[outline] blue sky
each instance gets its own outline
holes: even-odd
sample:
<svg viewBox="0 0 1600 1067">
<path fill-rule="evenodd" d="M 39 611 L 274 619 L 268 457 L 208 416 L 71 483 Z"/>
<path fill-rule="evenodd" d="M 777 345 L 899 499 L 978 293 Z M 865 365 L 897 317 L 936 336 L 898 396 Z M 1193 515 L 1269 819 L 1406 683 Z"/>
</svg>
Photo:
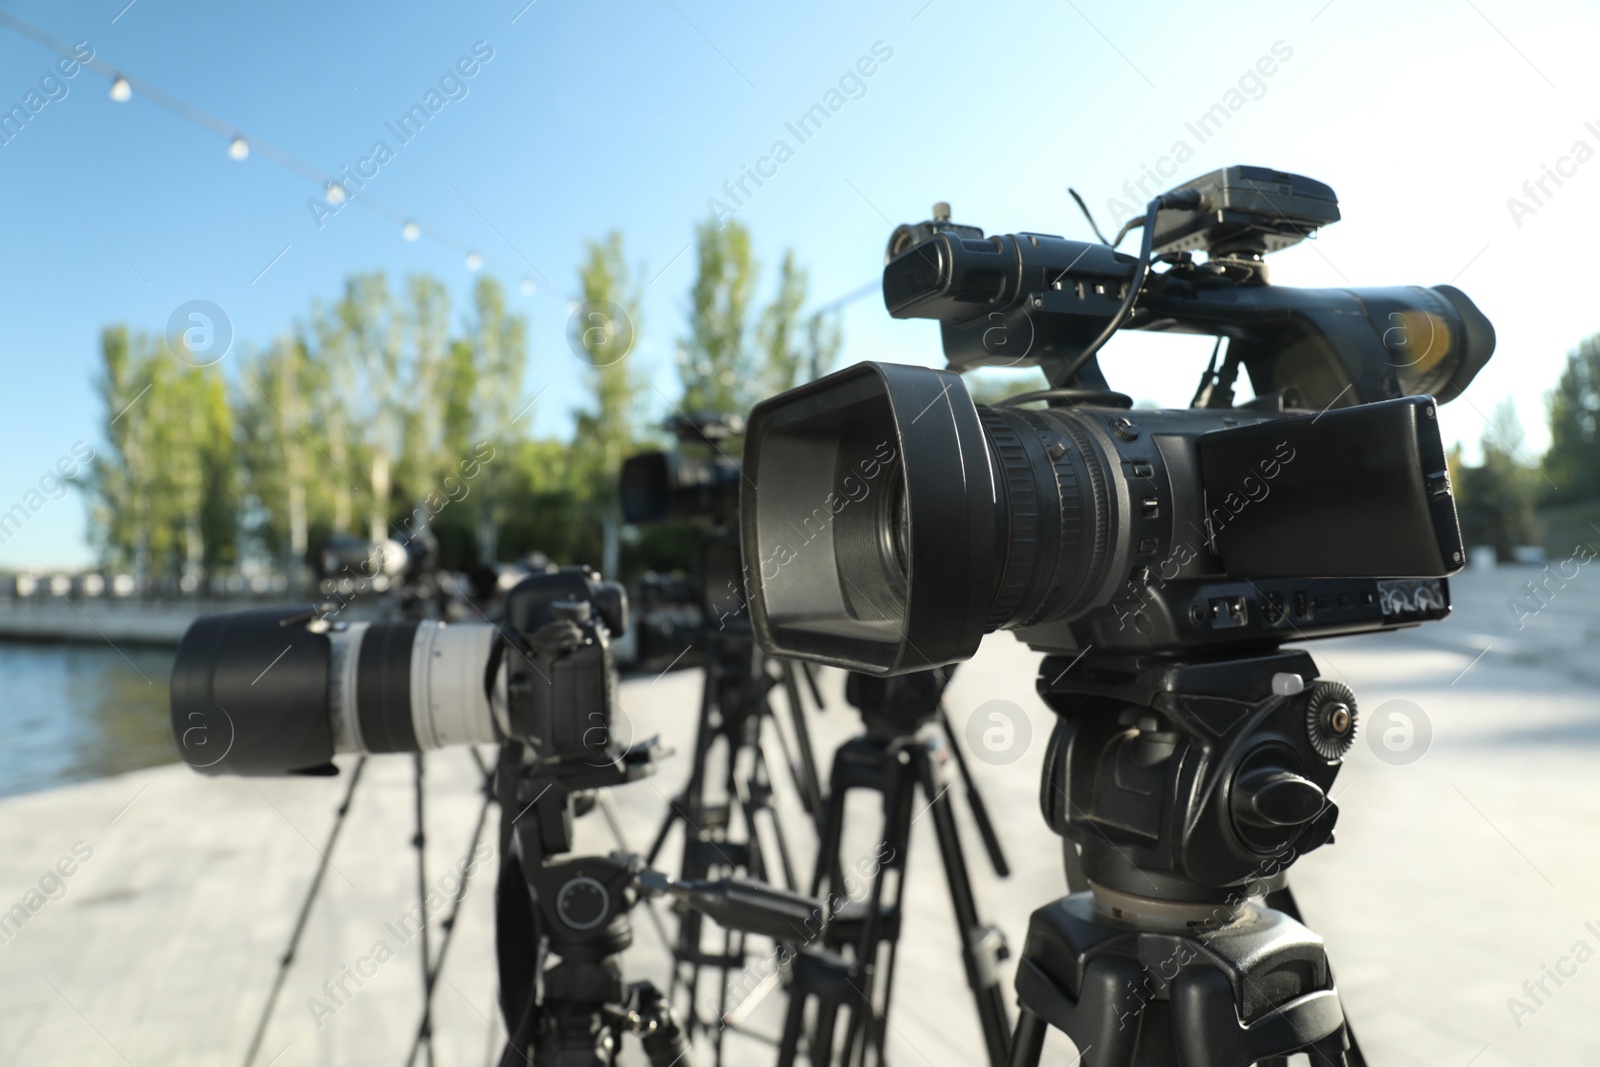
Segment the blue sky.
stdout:
<svg viewBox="0 0 1600 1067">
<path fill-rule="evenodd" d="M 1109 199 L 1184 142 L 1192 153 L 1173 182 L 1236 162 L 1306 173 L 1335 187 L 1345 220 L 1274 259 L 1274 282 L 1293 286 L 1457 283 L 1488 313 L 1500 333 L 1497 356 L 1464 398 L 1443 410 L 1446 434 L 1475 443 L 1496 403 L 1514 398 L 1533 452 L 1544 447 L 1543 400 L 1569 347 L 1600 326 L 1584 264 L 1594 254 L 1600 159 L 1577 160 L 1576 141 L 1600 151 L 1595 14 L 1574 4 L 1465 0 L 1402 4 L 1344 0 L 1262 4 L 930 3 L 713 4 L 702 0 L 354 5 L 265 0 L 227 4 L 100 0 L 92 3 L 0 2 L 0 10 L 32 24 L 327 173 L 355 165 L 382 139 L 395 150 L 366 191 L 422 222 L 423 240 L 404 242 L 398 220 L 355 199 L 319 228 L 307 204 L 318 185 L 263 158 L 231 161 L 226 140 L 140 99 L 112 102 L 106 79 L 84 70 L 0 152 L 5 211 L 0 297 L 6 413 L 0 420 L 0 509 L 18 499 L 81 438 L 94 442 L 103 417 L 92 391 L 99 329 L 119 320 L 156 332 L 180 303 L 204 298 L 226 309 L 240 351 L 268 341 L 352 271 L 433 272 L 466 296 L 465 247 L 479 250 L 533 324 L 527 382 L 538 433 L 561 433 L 582 397 L 580 367 L 563 340 L 583 241 L 617 227 L 649 280 L 636 359 L 649 369 L 657 408 L 677 392 L 671 363 L 693 270 L 688 243 L 710 200 L 783 138 L 794 153 L 739 210 L 768 269 L 791 246 L 811 271 L 813 306 L 875 282 L 889 228 L 949 199 L 958 219 L 997 233 L 1019 229 L 1089 236 L 1064 188 L 1075 185 L 1104 219 Z M 1158 402 L 1185 403 L 1210 346 L 1203 339 L 1127 336 L 1101 356 L 1112 385 Z M 892 322 L 874 296 L 848 306 L 842 360 L 941 363 L 934 324 Z M 49 505 L 0 550 L 0 567 L 88 562 L 83 503 L 75 496 Z M 480 42 L 494 54 L 406 145 L 386 130 Z M 55 63 L 52 52 L 0 28 L 0 105 L 19 103 Z M 847 88 L 847 103 L 804 145 L 785 129 L 878 46 L 893 55 Z M 1186 125 L 1236 89 L 1246 100 L 1204 143 Z M 1522 190 L 1549 167 L 1567 172 L 1534 202 Z M 1245 78 L 1275 48 L 1292 53 L 1266 77 Z M 1533 208 L 1513 217 L 1511 196 Z"/>
</svg>

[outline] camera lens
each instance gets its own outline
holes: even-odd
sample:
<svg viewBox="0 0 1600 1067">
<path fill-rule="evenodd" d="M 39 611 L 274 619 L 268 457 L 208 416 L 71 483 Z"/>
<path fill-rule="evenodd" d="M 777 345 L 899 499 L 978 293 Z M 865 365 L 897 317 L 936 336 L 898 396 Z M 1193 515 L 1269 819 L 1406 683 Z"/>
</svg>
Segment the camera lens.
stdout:
<svg viewBox="0 0 1600 1067">
<path fill-rule="evenodd" d="M 498 740 L 496 720 L 484 682 L 496 632 L 488 625 L 423 622 L 329 622 L 308 608 L 278 607 L 200 617 L 185 634 L 174 663 L 170 692 L 172 730 L 181 756 L 195 768 L 212 774 L 273 775 L 317 771 L 337 752 L 409 752 Z"/>
<path fill-rule="evenodd" d="M 959 377 L 948 372 L 883 364 L 864 364 L 763 403 L 752 413 L 744 463 L 765 493 L 747 487 L 742 513 L 754 625 L 768 650 L 877 674 L 894 674 L 948 664 L 971 656 L 984 633 L 1073 617 L 1111 597 L 1117 568 L 1126 566 L 1129 537 L 1113 537 L 1115 521 L 1128 510 L 1106 429 L 1080 413 L 1064 409 L 1040 411 L 975 406 Z"/>
<path fill-rule="evenodd" d="M 1002 515 L 984 427 L 964 386 L 952 373 L 886 364 L 864 364 L 758 405 L 748 426 L 740 516 L 753 620 L 760 638 L 770 650 L 875 673 L 897 673 L 949 663 L 969 655 L 981 638 L 1003 557 Z"/>
</svg>

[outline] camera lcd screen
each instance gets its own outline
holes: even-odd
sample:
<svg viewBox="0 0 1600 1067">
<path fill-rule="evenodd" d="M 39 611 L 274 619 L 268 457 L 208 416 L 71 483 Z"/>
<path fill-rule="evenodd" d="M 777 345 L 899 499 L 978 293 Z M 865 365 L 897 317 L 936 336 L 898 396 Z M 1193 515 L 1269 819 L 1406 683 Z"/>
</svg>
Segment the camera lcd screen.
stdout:
<svg viewBox="0 0 1600 1067">
<path fill-rule="evenodd" d="M 1428 397 L 1410 397 L 1206 433 L 1198 440 L 1206 509 L 1204 531 L 1229 575 L 1240 577 L 1443 577 L 1460 569 L 1464 558 L 1434 401 Z"/>
</svg>

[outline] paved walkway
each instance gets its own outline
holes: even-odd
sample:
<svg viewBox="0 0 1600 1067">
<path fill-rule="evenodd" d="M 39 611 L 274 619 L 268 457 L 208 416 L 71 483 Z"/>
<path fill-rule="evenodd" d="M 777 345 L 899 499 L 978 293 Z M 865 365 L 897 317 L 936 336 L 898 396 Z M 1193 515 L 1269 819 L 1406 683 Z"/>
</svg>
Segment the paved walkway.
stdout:
<svg viewBox="0 0 1600 1067">
<path fill-rule="evenodd" d="M 1520 632 L 1505 601 L 1534 571 L 1470 576 L 1457 583 L 1458 616 L 1429 630 L 1322 643 L 1314 651 L 1326 675 L 1349 682 L 1360 696 L 1365 732 L 1340 780 L 1340 841 L 1297 864 L 1293 878 L 1309 923 L 1327 937 L 1348 1009 L 1375 1066 L 1484 1067 L 1600 1063 L 1600 858 L 1600 711 L 1594 637 L 1600 630 L 1600 573 L 1585 568 Z M 0 1065 L 173 1067 L 239 1064 L 345 780 L 226 780 L 168 766 L 0 802 L 0 909 L 43 902 L 0 948 Z M 377 970 L 332 1016 L 315 1019 L 307 1000 L 362 959 L 419 897 L 411 850 L 411 763 L 404 756 L 372 759 L 257 1064 L 281 1066 L 403 1064 L 420 1002 L 415 940 Z M 1044 827 L 1036 803 L 1039 763 L 1054 719 L 1031 693 L 1036 657 L 1005 636 L 988 639 L 978 659 L 957 673 L 949 703 L 958 731 L 984 702 L 1004 698 L 1024 709 L 1032 741 L 1011 765 L 975 764 L 1015 870 L 1009 881 L 996 880 L 967 832 L 968 857 L 984 911 L 1019 948 L 1029 910 L 1063 892 L 1057 841 Z M 895 1064 L 966 1067 L 982 1059 L 928 819 L 916 823 L 892 1040 Z M 470 893 L 437 1002 L 439 1067 L 486 1063 L 497 1046 L 488 883 L 480 876 Z M 463 751 L 429 756 L 430 885 L 463 857 L 476 811 L 471 764 Z M 637 731 L 689 743 L 699 677 L 683 672 L 625 685 L 622 700 Z M 679 757 L 658 778 L 616 792 L 634 846 L 642 849 L 688 767 Z M 665 980 L 662 944 L 640 915 L 629 973 Z M 825 751 L 856 727 L 831 675 L 832 707 L 812 723 Z M 739 1067 L 772 1062 L 771 1049 L 735 1035 L 728 1062 Z M 1406 713 L 1417 760 L 1379 759 L 1368 738 L 1404 742 Z M 583 852 L 615 847 L 598 816 L 583 820 Z M 757 1010 L 751 1027 L 774 1034 L 779 995 Z M 1044 1062 L 1071 1064 L 1064 1041 Z"/>
</svg>

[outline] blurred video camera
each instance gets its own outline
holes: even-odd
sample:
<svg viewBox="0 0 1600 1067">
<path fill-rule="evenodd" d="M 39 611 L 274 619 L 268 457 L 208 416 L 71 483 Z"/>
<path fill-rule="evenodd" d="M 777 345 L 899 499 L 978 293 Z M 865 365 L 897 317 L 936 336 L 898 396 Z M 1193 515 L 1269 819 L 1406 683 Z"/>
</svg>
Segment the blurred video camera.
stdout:
<svg viewBox="0 0 1600 1067">
<path fill-rule="evenodd" d="M 675 451 L 655 451 L 638 454 L 624 461 L 619 480 L 624 518 L 628 523 L 688 522 L 707 532 L 700 545 L 700 607 L 707 627 L 749 629 L 743 593 L 743 560 L 736 531 L 742 477 L 739 462 L 725 455 L 725 446 L 745 432 L 745 421 L 738 415 L 701 411 L 669 418 L 664 427 L 685 447 Z"/>
</svg>

